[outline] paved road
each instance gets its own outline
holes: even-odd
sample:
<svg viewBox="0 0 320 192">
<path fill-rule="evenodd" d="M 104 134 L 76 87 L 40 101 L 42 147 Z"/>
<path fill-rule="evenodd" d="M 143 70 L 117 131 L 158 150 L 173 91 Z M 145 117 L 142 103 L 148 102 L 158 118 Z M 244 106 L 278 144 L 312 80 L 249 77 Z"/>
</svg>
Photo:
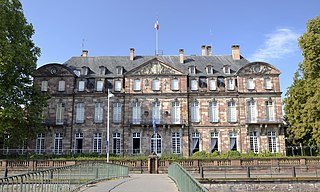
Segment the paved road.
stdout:
<svg viewBox="0 0 320 192">
<path fill-rule="evenodd" d="M 111 180 L 100 182 L 89 186 L 82 192 L 178 192 L 178 189 L 175 183 L 169 178 L 167 174 L 133 174 L 128 177 L 129 178 Z"/>
</svg>

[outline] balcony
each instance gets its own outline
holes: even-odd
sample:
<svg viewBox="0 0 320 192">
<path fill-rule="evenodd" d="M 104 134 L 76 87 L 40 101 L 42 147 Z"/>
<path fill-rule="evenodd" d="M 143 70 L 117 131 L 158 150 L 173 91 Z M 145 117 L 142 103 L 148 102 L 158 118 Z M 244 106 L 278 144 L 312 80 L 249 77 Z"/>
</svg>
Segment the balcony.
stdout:
<svg viewBox="0 0 320 192">
<path fill-rule="evenodd" d="M 42 122 L 42 124 L 47 126 L 62 125 L 67 125 L 67 119 L 44 119 Z"/>
<path fill-rule="evenodd" d="M 283 122 L 282 118 L 272 118 L 274 119 L 268 118 L 247 118 L 246 120 L 246 124 L 282 124 Z"/>
</svg>

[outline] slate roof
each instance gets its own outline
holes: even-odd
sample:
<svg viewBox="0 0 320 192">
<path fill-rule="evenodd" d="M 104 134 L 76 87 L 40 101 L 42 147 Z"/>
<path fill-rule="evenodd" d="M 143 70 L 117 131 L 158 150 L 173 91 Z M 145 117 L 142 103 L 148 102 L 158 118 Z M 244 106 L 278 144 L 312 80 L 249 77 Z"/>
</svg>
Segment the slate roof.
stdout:
<svg viewBox="0 0 320 192">
<path fill-rule="evenodd" d="M 66 61 L 63 65 L 67 66 L 73 70 L 82 70 L 80 69 L 85 66 L 90 68 L 92 76 L 96 74 L 99 76 L 100 66 L 105 66 L 110 73 L 105 76 L 115 76 L 117 67 L 122 65 L 124 76 L 128 72 L 141 65 L 151 60 L 156 58 L 161 61 L 179 70 L 188 76 L 188 68 L 191 66 L 195 66 L 197 70 L 196 76 L 208 76 L 206 72 L 206 67 L 209 65 L 213 66 L 214 70 L 214 74 L 211 76 L 227 76 L 223 72 L 223 67 L 227 65 L 230 66 L 231 71 L 230 75 L 234 75 L 239 69 L 250 62 L 243 57 L 239 60 L 233 60 L 231 55 L 226 55 L 222 56 L 184 56 L 184 63 L 181 65 L 179 56 L 135 56 L 134 60 L 130 61 L 130 56 L 108 56 L 86 57 L 73 57 Z"/>
</svg>

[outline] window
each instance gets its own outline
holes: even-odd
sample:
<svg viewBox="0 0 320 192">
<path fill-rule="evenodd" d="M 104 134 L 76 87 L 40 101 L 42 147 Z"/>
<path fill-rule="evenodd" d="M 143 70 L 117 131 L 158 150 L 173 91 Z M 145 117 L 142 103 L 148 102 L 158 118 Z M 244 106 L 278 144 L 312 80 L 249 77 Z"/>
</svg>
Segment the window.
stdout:
<svg viewBox="0 0 320 192">
<path fill-rule="evenodd" d="M 152 115 L 152 119 L 155 120 L 156 124 L 160 124 L 161 118 L 161 112 L 160 103 L 161 102 L 157 101 L 153 103 Z"/>
<path fill-rule="evenodd" d="M 117 68 L 116 66 L 117 74 L 118 75 L 122 75 L 123 73 L 123 67 L 119 66 Z"/>
<path fill-rule="evenodd" d="M 75 146 L 76 144 L 75 148 L 75 152 L 78 153 L 82 153 L 83 149 L 83 137 L 84 139 L 83 133 L 76 133 L 75 136 L 75 143 L 76 141 Z"/>
<path fill-rule="evenodd" d="M 258 153 L 259 151 L 258 135 L 258 132 L 256 131 L 251 131 L 249 132 L 250 146 L 250 150 L 254 152 L 254 153 Z"/>
<path fill-rule="evenodd" d="M 58 91 L 62 91 L 60 92 L 65 91 L 65 81 L 59 81 L 58 90 Z"/>
<path fill-rule="evenodd" d="M 102 134 L 100 133 L 94 133 L 93 144 L 93 152 L 100 153 L 102 152 Z"/>
<path fill-rule="evenodd" d="M 97 82 L 96 91 L 98 92 L 102 92 L 103 90 L 103 81 L 102 80 L 98 80 Z"/>
<path fill-rule="evenodd" d="M 229 135 L 229 145 L 230 143 L 229 148 L 229 150 L 235 150 L 236 152 L 237 148 L 237 133 L 233 132 L 230 132 Z"/>
<path fill-rule="evenodd" d="M 105 84 L 106 89 L 111 89 L 109 90 L 113 89 L 113 79 L 106 79 L 106 86 Z"/>
<path fill-rule="evenodd" d="M 141 118 L 141 104 L 138 102 L 134 102 L 132 106 L 132 123 L 135 124 L 140 124 Z"/>
<path fill-rule="evenodd" d="M 196 67 L 194 66 L 190 66 L 189 69 L 189 74 L 196 74 Z"/>
<path fill-rule="evenodd" d="M 230 90 L 234 90 L 235 88 L 235 86 L 234 79 L 228 79 L 228 84 L 227 89 Z"/>
<path fill-rule="evenodd" d="M 199 102 L 197 101 L 193 101 L 191 104 L 191 122 L 200 122 L 200 113 Z"/>
<path fill-rule="evenodd" d="M 88 67 L 82 67 L 81 73 L 83 74 L 81 75 L 88 75 L 88 70 L 89 72 Z"/>
<path fill-rule="evenodd" d="M 82 92 L 83 90 L 84 92 L 85 86 L 85 81 L 81 81 L 83 80 L 79 81 L 79 82 L 78 86 L 79 84 L 78 91 Z"/>
<path fill-rule="evenodd" d="M 135 79 L 133 83 L 133 90 L 136 91 L 140 91 L 141 89 L 141 84 L 140 79 Z"/>
<path fill-rule="evenodd" d="M 95 79 L 91 78 L 89 79 L 87 79 L 87 88 L 93 90 L 95 87 L 95 82 L 96 84 Z"/>
<path fill-rule="evenodd" d="M 176 91 L 179 90 L 179 80 L 175 78 L 176 79 L 172 79 L 171 82 L 171 89 L 172 91 Z"/>
<path fill-rule="evenodd" d="M 200 133 L 194 132 L 192 134 L 192 153 L 194 153 L 200 150 L 200 144 L 199 146 L 200 142 Z"/>
<path fill-rule="evenodd" d="M 121 123 L 121 114 L 122 116 L 121 111 L 122 113 L 121 108 L 121 103 L 119 102 L 115 102 L 117 103 L 113 103 L 113 122 L 116 123 Z"/>
<path fill-rule="evenodd" d="M 214 91 L 217 90 L 216 80 L 214 79 L 210 79 L 209 82 L 209 89 L 210 91 Z"/>
<path fill-rule="evenodd" d="M 272 101 L 268 101 L 264 102 L 266 103 L 266 115 L 267 121 L 275 121 L 274 112 L 274 106 Z"/>
<path fill-rule="evenodd" d="M 212 101 L 210 102 L 209 103 L 209 107 L 208 111 L 209 115 L 209 120 L 211 123 L 215 123 L 218 122 L 219 118 L 219 116 L 218 118 L 219 114 L 218 105 L 216 101 Z"/>
<path fill-rule="evenodd" d="M 136 132 L 132 134 L 133 144 L 133 154 L 139 154 L 140 152 L 140 133 L 138 132 Z"/>
<path fill-rule="evenodd" d="M 171 116 L 172 124 L 179 124 L 180 122 L 180 105 L 179 101 L 174 101 L 173 103 L 172 101 Z"/>
<path fill-rule="evenodd" d="M 203 88 L 207 88 L 207 78 L 205 77 L 200 77 L 199 80 L 199 87 Z"/>
<path fill-rule="evenodd" d="M 45 151 L 45 134 L 43 133 L 39 133 L 41 134 L 37 134 L 36 145 L 36 154 L 43 154 Z"/>
<path fill-rule="evenodd" d="M 113 133 L 113 154 L 120 154 L 121 152 L 121 142 L 120 133 Z"/>
<path fill-rule="evenodd" d="M 248 78 L 247 81 L 247 89 L 251 90 L 255 89 L 255 85 L 254 80 L 253 78 Z"/>
<path fill-rule="evenodd" d="M 54 146 L 54 154 L 61 155 L 63 151 L 62 148 L 63 134 L 61 133 L 55 133 Z"/>
<path fill-rule="evenodd" d="M 265 78 L 264 81 L 264 87 L 267 91 L 268 90 L 272 89 L 272 83 L 270 78 Z"/>
<path fill-rule="evenodd" d="M 207 74 L 213 74 L 213 70 L 214 72 L 213 67 L 214 66 L 209 65 L 208 67 L 207 65 Z"/>
<path fill-rule="evenodd" d="M 257 120 L 257 114 L 256 103 L 253 99 L 247 102 L 247 118 L 248 122 L 256 122 Z"/>
<path fill-rule="evenodd" d="M 42 81 L 41 86 L 41 91 L 46 92 L 48 91 L 48 81 Z"/>
<path fill-rule="evenodd" d="M 155 91 L 159 91 L 160 89 L 160 80 L 158 79 L 153 79 L 152 82 L 152 90 Z"/>
<path fill-rule="evenodd" d="M 224 73 L 226 74 L 230 74 L 230 67 L 228 66 L 224 66 L 223 69 Z"/>
<path fill-rule="evenodd" d="M 122 84 L 121 80 L 115 80 L 115 86 L 114 91 L 119 92 L 120 92 L 122 88 Z"/>
<path fill-rule="evenodd" d="M 56 124 L 58 125 L 62 125 L 64 122 L 64 112 L 65 108 L 64 110 L 65 107 L 63 103 L 57 103 L 56 116 Z"/>
<path fill-rule="evenodd" d="M 151 150 L 152 154 L 154 152 L 159 155 L 161 155 L 162 149 L 162 141 L 161 137 L 158 133 L 154 133 L 151 137 Z"/>
<path fill-rule="evenodd" d="M 103 117 L 103 108 L 102 103 L 95 103 L 95 111 L 94 122 L 97 123 L 102 123 Z"/>
<path fill-rule="evenodd" d="M 234 101 L 229 101 L 228 104 L 228 122 L 235 122 L 237 121 L 236 106 Z"/>
<path fill-rule="evenodd" d="M 106 73 L 106 68 L 103 66 L 101 66 L 99 67 L 100 71 L 100 75 L 105 75 Z"/>
<path fill-rule="evenodd" d="M 216 131 L 212 132 L 211 133 L 211 152 L 218 151 L 219 142 L 218 137 L 218 132 Z"/>
<path fill-rule="evenodd" d="M 76 123 L 84 123 L 84 103 L 77 103 L 76 106 Z"/>
<path fill-rule="evenodd" d="M 181 152 L 181 144 L 180 133 L 178 132 L 172 132 L 172 153 L 175 154 L 180 154 Z"/>
<path fill-rule="evenodd" d="M 268 139 L 269 151 L 273 153 L 277 152 L 276 141 L 276 132 L 274 131 L 270 131 L 266 134 L 268 135 Z"/>
<path fill-rule="evenodd" d="M 198 90 L 198 83 L 196 79 L 192 79 L 191 82 L 191 90 L 194 91 Z"/>
</svg>

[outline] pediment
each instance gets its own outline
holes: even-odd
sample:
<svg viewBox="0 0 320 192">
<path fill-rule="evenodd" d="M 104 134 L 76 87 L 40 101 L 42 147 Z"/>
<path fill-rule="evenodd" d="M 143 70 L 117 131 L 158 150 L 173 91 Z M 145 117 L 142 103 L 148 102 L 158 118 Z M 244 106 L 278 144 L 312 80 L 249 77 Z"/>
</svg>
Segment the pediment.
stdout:
<svg viewBox="0 0 320 192">
<path fill-rule="evenodd" d="M 38 68 L 35 74 L 35 76 L 73 76 L 75 75 L 70 69 L 63 65 L 59 64 L 48 64 L 43 66 L 39 68 Z"/>
<path fill-rule="evenodd" d="M 184 75 L 182 72 L 175 68 L 167 64 L 156 58 L 151 60 L 150 60 L 136 68 L 135 68 L 127 73 L 127 75 Z"/>
<path fill-rule="evenodd" d="M 273 66 L 267 63 L 261 62 L 254 62 L 246 65 L 239 69 L 237 72 L 238 75 L 263 75 L 276 74 L 280 74 L 280 71 Z"/>
</svg>

